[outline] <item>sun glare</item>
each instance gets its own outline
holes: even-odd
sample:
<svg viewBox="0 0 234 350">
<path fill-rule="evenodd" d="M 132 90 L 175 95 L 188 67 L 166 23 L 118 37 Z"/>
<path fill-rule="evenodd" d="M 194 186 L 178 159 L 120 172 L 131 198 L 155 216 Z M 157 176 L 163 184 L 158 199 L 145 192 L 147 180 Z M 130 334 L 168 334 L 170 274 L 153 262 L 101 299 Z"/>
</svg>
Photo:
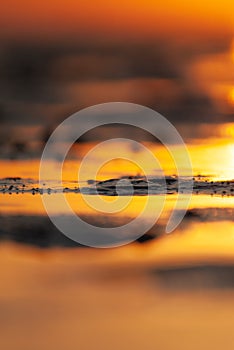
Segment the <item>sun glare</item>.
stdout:
<svg viewBox="0 0 234 350">
<path fill-rule="evenodd" d="M 234 139 L 234 124 L 232 123 L 228 124 L 226 124 L 222 125 L 222 136 L 227 137 L 233 137 Z"/>
</svg>

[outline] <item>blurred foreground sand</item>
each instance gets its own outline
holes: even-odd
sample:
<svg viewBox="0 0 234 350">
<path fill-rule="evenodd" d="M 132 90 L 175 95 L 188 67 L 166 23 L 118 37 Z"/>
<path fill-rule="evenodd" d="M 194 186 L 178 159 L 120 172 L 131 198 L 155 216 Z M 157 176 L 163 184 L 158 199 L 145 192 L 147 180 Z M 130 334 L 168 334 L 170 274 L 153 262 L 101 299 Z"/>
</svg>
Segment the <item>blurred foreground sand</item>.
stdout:
<svg viewBox="0 0 234 350">
<path fill-rule="evenodd" d="M 201 349 L 234 349 L 233 323 L 234 319 L 234 289 L 222 288 L 218 285 L 211 288 L 203 288 L 202 283 L 197 282 L 197 288 L 180 288 L 166 288 L 157 280 L 157 274 L 152 273 L 152 269 L 166 267 L 168 258 L 164 255 L 164 263 L 160 265 L 160 260 L 163 261 L 163 248 L 161 248 L 161 258 L 155 261 L 151 248 L 134 245 L 116 249 L 107 250 L 83 249 L 51 249 L 45 250 L 6 243 L 2 243 L 0 249 L 0 260 L 1 264 L 0 281 L 0 348 L 6 350 L 62 350 L 133 349 L 194 350 Z M 184 267 L 187 258 L 179 263 Z M 167 267 L 174 265 L 172 259 Z"/>
</svg>

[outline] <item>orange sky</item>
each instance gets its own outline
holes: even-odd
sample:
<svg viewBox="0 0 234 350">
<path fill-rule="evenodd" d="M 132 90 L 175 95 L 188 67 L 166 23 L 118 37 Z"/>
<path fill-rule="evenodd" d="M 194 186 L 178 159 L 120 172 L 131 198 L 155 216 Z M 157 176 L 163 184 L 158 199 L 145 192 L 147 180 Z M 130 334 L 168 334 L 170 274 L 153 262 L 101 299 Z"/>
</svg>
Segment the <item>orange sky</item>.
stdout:
<svg viewBox="0 0 234 350">
<path fill-rule="evenodd" d="M 16 157 L 17 144 L 28 142 L 25 146 L 34 155 L 44 141 L 44 136 L 67 116 L 81 109 L 95 104 L 113 101 L 123 101 L 141 104 L 156 110 L 170 120 L 178 129 L 183 124 L 182 137 L 197 138 L 198 124 L 233 123 L 234 97 L 233 53 L 234 49 L 234 0 L 215 1 L 155 0 L 98 0 L 52 0 L 48 1 L 10 0 L 1 4 L 0 11 L 0 38 L 1 42 L 0 59 L 0 88 L 2 92 L 0 104 L 1 132 L 0 136 L 4 146 L 1 150 L 5 157 Z M 219 126 L 215 134 L 211 134 L 215 127 L 205 132 L 209 136 L 219 136 Z M 196 128 L 190 126 L 196 122 Z"/>
<path fill-rule="evenodd" d="M 181 0 L 173 1 L 175 0 L 158 1 L 150 0 L 146 1 L 140 0 L 117 1 L 101 0 L 97 1 L 71 0 L 66 1 L 56 0 L 47 1 L 11 0 L 1 4 L 0 18 L 1 26 L 0 36 L 21 37 L 42 36 L 46 35 L 46 38 L 63 36 L 67 37 L 73 33 L 82 36 L 93 35 L 93 34 L 109 36 L 125 37 L 129 36 L 138 38 L 142 36 L 152 37 L 170 34 L 183 30 L 184 36 L 187 31 L 191 33 L 199 33 L 205 29 L 207 33 L 232 32 L 234 25 L 234 2 L 231 0 L 223 0 L 187 2 Z"/>
</svg>

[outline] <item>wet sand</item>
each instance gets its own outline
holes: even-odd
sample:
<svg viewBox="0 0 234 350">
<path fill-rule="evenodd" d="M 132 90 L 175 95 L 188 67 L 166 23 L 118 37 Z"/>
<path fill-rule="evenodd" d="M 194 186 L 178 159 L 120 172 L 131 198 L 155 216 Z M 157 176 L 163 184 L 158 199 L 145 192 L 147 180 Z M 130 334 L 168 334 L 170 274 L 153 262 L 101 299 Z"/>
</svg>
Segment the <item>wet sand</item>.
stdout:
<svg viewBox="0 0 234 350">
<path fill-rule="evenodd" d="M 233 349 L 234 343 L 232 332 L 234 318 L 233 314 L 234 304 L 234 229 L 233 220 L 234 198 L 231 194 L 232 182 L 211 183 L 199 180 L 206 189 L 212 185 L 220 188 L 221 192 L 211 195 L 207 192 L 194 193 L 187 214 L 179 227 L 170 235 L 165 235 L 165 225 L 176 198 L 176 194 L 169 195 L 161 218 L 144 239 L 121 248 L 109 249 L 96 249 L 81 247 L 61 234 L 52 224 L 46 215 L 42 202 L 42 196 L 56 196 L 57 188 L 52 188 L 50 193 L 32 193 L 36 187 L 34 181 L 25 183 L 22 179 L 8 179 L 6 190 L 0 194 L 1 213 L 0 218 L 0 261 L 2 268 L 0 272 L 0 345 L 3 350 L 39 350 L 43 349 L 58 350 L 127 349 L 131 348 L 138 349 L 193 350 L 202 349 Z M 126 213 L 116 216 L 96 216 L 81 202 L 81 193 L 75 192 L 72 184 L 71 191 L 66 190 L 65 194 L 77 213 L 96 224 L 106 223 L 121 224 L 124 220 L 133 218 L 137 209 L 147 196 L 135 195 L 133 206 Z M 222 194 L 227 185 L 230 193 Z M 170 186 L 175 186 L 177 182 L 171 182 Z M 24 183 L 24 193 L 20 192 Z M 155 196 L 156 205 L 159 194 Z M 87 188 L 96 184 L 90 183 Z M 109 186 L 108 182 L 103 185 Z"/>
<path fill-rule="evenodd" d="M 143 349 L 215 349 L 234 349 L 233 330 L 234 289 L 230 288 L 219 288 L 218 283 L 210 288 L 205 288 L 201 280 L 197 279 L 197 288 L 174 288 L 161 283 L 152 267 L 158 265 L 149 261 L 144 263 L 144 256 L 148 253 L 134 246 L 105 251 L 97 250 L 40 250 L 9 244 L 1 244 L 0 251 L 1 271 L 0 306 L 1 348 L 6 349 L 29 350 L 49 349 L 53 350 L 76 349 L 88 350 L 97 349 Z M 173 274 L 173 269 L 170 262 L 167 269 L 172 275 L 165 278 L 171 281 Z"/>
</svg>

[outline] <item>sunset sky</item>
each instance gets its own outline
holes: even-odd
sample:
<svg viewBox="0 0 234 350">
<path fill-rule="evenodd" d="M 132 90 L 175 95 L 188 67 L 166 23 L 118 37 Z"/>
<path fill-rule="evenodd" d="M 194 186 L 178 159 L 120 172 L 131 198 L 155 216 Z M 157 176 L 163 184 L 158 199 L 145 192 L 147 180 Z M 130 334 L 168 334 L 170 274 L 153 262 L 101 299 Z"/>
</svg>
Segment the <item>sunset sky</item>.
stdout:
<svg viewBox="0 0 234 350">
<path fill-rule="evenodd" d="M 1 41 L 0 58 L 0 109 L 1 137 L 0 150 L 2 157 L 8 158 L 15 154 L 26 151 L 27 147 L 34 143 L 35 155 L 40 155 L 41 146 L 55 126 L 71 114 L 83 108 L 99 103 L 115 101 L 122 101 L 138 103 L 152 108 L 164 115 L 178 128 L 185 140 L 234 135 L 234 90 L 234 2 L 230 0 L 201 1 L 192 2 L 165 0 L 167 1 L 110 1 L 104 0 L 96 1 L 19 1 L 14 0 L 1 4 L 0 19 L 1 24 L 0 37 Z"/>
</svg>

